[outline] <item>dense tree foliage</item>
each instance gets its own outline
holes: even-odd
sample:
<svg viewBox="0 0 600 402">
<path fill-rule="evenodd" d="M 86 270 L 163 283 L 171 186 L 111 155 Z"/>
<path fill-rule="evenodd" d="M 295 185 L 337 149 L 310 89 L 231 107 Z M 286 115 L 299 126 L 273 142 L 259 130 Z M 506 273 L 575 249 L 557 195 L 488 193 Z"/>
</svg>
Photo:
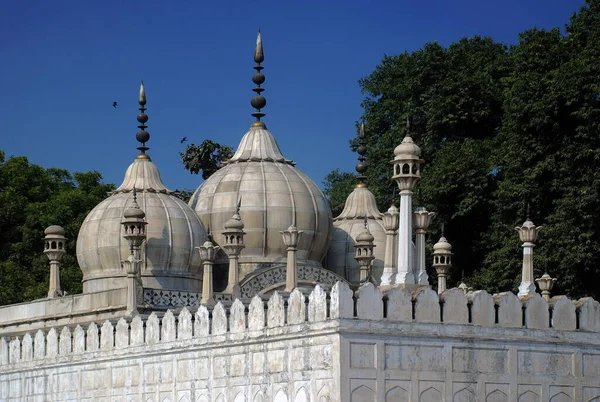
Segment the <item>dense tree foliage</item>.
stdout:
<svg viewBox="0 0 600 402">
<path fill-rule="evenodd" d="M 600 63 L 600 0 L 588 0 L 585 6 L 572 16 L 564 31 L 532 29 L 520 34 L 518 44 L 508 47 L 489 38 L 475 37 L 462 39 L 446 48 L 433 41 L 415 52 L 385 57 L 372 73 L 359 82 L 364 94 L 364 119 L 367 125 L 368 184 L 383 211 L 391 204 L 394 185 L 389 164 L 394 148 L 406 133 L 406 119 L 411 121 L 411 137 L 421 146 L 426 163 L 415 196 L 417 202 L 438 213 L 431 227 L 429 246 L 440 236 L 440 223 L 445 223 L 447 237 L 454 247 L 455 257 L 454 284 L 464 272 L 470 285 L 492 291 L 515 290 L 520 280 L 521 247 L 514 227 L 524 222 L 526 204 L 531 204 L 531 218 L 537 225 L 545 225 L 539 236 L 535 260 L 536 278 L 545 271 L 558 278 L 557 291 L 574 297 L 585 295 L 600 297 L 600 286 L 593 280 L 600 272 Z M 334 208 L 347 193 L 354 175 L 335 171 L 326 178 L 325 188 Z M 357 148 L 356 140 L 351 140 L 351 149 Z"/>
<path fill-rule="evenodd" d="M 49 269 L 49 260 L 43 253 L 43 244 L 44 228 L 54 224 L 62 226 L 66 232 L 68 254 L 64 256 L 61 262 L 61 287 L 69 293 L 80 293 L 82 289 L 81 283 L 82 275 L 75 258 L 75 243 L 80 226 L 89 211 L 106 197 L 107 192 L 114 190 L 114 186 L 101 183 L 101 175 L 97 172 L 75 173 L 71 175 L 68 171 L 54 168 L 46 169 L 38 165 L 32 164 L 24 157 L 12 157 L 5 161 L 5 154 L 0 150 L 0 305 L 46 297 L 48 291 Z"/>
<path fill-rule="evenodd" d="M 233 152 L 232 148 L 226 145 L 222 145 L 211 140 L 204 140 L 200 145 L 190 144 L 187 146 L 185 151 L 180 152 L 180 156 L 186 170 L 193 174 L 197 174 L 202 172 L 202 178 L 205 180 L 218 170 L 222 163 L 233 156 Z"/>
</svg>

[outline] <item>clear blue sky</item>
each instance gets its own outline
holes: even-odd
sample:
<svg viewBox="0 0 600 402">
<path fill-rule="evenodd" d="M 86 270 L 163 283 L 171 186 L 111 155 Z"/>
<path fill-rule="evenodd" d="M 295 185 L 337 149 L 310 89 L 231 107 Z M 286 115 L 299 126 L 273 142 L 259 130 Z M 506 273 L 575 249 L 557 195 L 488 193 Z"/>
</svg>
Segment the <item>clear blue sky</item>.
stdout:
<svg viewBox="0 0 600 402">
<path fill-rule="evenodd" d="M 518 32 L 535 26 L 542 28 L 563 27 L 573 12 L 583 5 L 583 0 L 516 0 L 494 1 L 469 0 L 391 1 L 320 0 L 250 1 L 133 0 L 111 1 L 30 1 L 4 0 L 0 9 L 0 149 L 8 155 L 26 155 L 33 163 L 76 171 L 100 170 L 106 182 L 120 183 L 126 169 L 137 153 L 136 133 L 137 95 L 140 78 L 145 81 L 147 91 L 151 156 L 161 171 L 165 184 L 172 189 L 195 189 L 202 180 L 184 170 L 177 153 L 183 149 L 182 136 L 197 144 L 208 138 L 235 147 L 253 120 L 249 101 L 252 95 L 253 53 L 257 26 L 262 29 L 265 54 L 266 122 L 285 155 L 320 186 L 326 174 L 336 168 L 352 172 L 357 157 L 349 151 L 348 140 L 355 135 L 355 121 L 361 117 L 361 95 L 357 81 L 370 73 L 386 54 L 391 55 L 420 48 L 424 43 L 436 40 L 445 46 L 465 36 L 484 35 L 506 43 L 515 43 Z M 121 106 L 114 110 L 111 102 L 118 101 Z"/>
</svg>

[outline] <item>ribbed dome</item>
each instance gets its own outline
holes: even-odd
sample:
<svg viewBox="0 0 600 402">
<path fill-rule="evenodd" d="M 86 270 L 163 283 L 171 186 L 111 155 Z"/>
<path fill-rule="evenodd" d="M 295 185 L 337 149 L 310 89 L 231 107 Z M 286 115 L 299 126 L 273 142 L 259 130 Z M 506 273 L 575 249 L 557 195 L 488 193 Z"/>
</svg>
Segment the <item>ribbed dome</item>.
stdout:
<svg viewBox="0 0 600 402">
<path fill-rule="evenodd" d="M 240 213 L 246 234 L 244 239 L 245 248 L 241 253 L 239 261 L 241 277 L 253 270 L 275 265 L 285 264 L 287 252 L 280 233 L 288 228 L 294 221 L 298 229 L 304 231 L 298 249 L 298 263 L 320 266 L 328 247 L 332 226 L 332 217 L 329 205 L 321 191 L 311 179 L 294 167 L 294 163 L 284 158 L 272 134 L 263 127 L 254 125 L 242 139 L 236 152 L 226 165 L 216 172 L 199 187 L 192 197 L 189 204 L 196 212 L 206 227 L 210 229 L 214 242 L 221 243 L 225 224 L 236 211 L 238 199 L 242 199 Z"/>
<path fill-rule="evenodd" d="M 81 226 L 77 242 L 77 258 L 83 273 L 83 288 L 85 293 L 125 287 L 125 272 L 121 267 L 121 260 L 126 260 L 130 253 L 128 243 L 123 237 L 121 223 L 125 213 L 133 204 L 132 193 L 134 186 L 137 192 L 137 201 L 141 209 L 145 214 L 148 224 L 146 228 L 147 240 L 142 247 L 142 259 L 144 263 L 141 270 L 143 286 L 158 289 L 197 290 L 201 288 L 201 274 L 199 257 L 193 248 L 201 245 L 206 238 L 206 231 L 196 214 L 182 201 L 173 195 L 163 184 L 158 169 L 147 156 L 140 155 L 128 168 L 123 182 L 113 194 L 94 208 L 88 215 Z"/>
<path fill-rule="evenodd" d="M 327 257 L 326 267 L 354 283 L 359 282 L 360 270 L 358 262 L 354 259 L 356 238 L 364 232 L 364 219 L 366 214 L 368 229 L 374 238 L 373 242 L 375 246 L 373 252 L 375 259 L 372 264 L 372 276 L 375 281 L 379 283 L 383 270 L 385 251 L 386 237 L 382 222 L 383 215 L 378 209 L 374 195 L 364 186 L 358 185 L 347 198 L 344 209 L 340 215 L 334 219 L 334 229 L 331 243 Z"/>
</svg>

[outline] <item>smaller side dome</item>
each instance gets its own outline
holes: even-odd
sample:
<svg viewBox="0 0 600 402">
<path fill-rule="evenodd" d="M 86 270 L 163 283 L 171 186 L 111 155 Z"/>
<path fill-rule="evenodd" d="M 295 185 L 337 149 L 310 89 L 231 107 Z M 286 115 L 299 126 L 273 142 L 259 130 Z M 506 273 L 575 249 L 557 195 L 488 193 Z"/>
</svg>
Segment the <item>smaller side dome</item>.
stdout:
<svg viewBox="0 0 600 402">
<path fill-rule="evenodd" d="M 65 234 L 65 229 L 60 226 L 56 225 L 52 225 L 48 227 L 47 227 L 44 232 L 45 235 L 53 235 L 64 236 Z"/>
<path fill-rule="evenodd" d="M 365 226 L 365 227 L 361 233 L 356 237 L 356 242 L 365 243 L 371 243 L 374 241 L 374 237 L 369 231 L 367 226 Z"/>
<path fill-rule="evenodd" d="M 439 240 L 433 247 L 434 251 L 449 251 L 453 250 L 451 245 L 443 235 Z"/>
<path fill-rule="evenodd" d="M 421 149 L 415 144 L 410 136 L 406 136 L 401 143 L 394 150 L 394 155 L 397 157 L 401 157 L 404 159 L 419 159 L 421 155 Z"/>
<path fill-rule="evenodd" d="M 379 210 L 374 196 L 366 186 L 359 184 L 347 198 L 344 209 L 334 220 L 334 229 L 331 244 L 327 253 L 326 267 L 351 282 L 358 283 L 360 275 L 360 268 L 358 263 L 355 259 L 355 252 L 354 245 L 366 235 L 373 238 L 367 240 L 375 245 L 373 253 L 375 257 L 372 264 L 372 275 L 374 282 L 379 283 L 383 270 L 386 240 L 385 230 L 383 226 L 383 215 Z M 365 225 L 366 216 L 369 234 L 364 233 Z"/>
</svg>

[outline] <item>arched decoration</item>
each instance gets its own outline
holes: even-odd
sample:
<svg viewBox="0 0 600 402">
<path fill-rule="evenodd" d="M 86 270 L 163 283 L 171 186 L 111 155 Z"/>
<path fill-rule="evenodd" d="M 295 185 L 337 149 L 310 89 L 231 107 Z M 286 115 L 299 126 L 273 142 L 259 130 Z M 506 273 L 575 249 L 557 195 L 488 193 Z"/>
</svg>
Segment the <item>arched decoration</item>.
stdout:
<svg viewBox="0 0 600 402">
<path fill-rule="evenodd" d="M 309 400 L 306 391 L 304 387 L 301 387 L 296 394 L 294 401 L 295 402 L 308 402 Z"/>
<path fill-rule="evenodd" d="M 550 402 L 572 402 L 573 400 L 570 396 L 563 392 L 559 392 L 550 399 Z"/>
<path fill-rule="evenodd" d="M 518 402 L 538 402 L 540 399 L 539 395 L 534 392 L 530 390 L 529 390 L 519 396 Z"/>
<path fill-rule="evenodd" d="M 402 168 L 402 174 L 408 174 L 410 173 L 410 169 L 409 164 L 404 164 Z"/>
<path fill-rule="evenodd" d="M 478 402 L 477 399 L 476 394 L 469 388 L 463 388 L 454 394 L 453 401 L 454 402 Z"/>
<path fill-rule="evenodd" d="M 503 392 L 498 389 L 495 389 L 495 390 L 488 394 L 486 398 L 486 402 L 508 402 L 508 396 Z"/>
<path fill-rule="evenodd" d="M 240 288 L 242 298 L 251 298 L 256 295 L 265 294 L 284 287 L 286 282 L 286 266 L 277 266 L 256 272 L 242 282 Z M 338 281 L 348 283 L 344 278 L 331 271 L 318 267 L 301 265 L 297 269 L 297 278 L 299 286 L 305 285 L 312 286 L 319 284 L 324 290 L 329 291 L 334 284 Z"/>
<path fill-rule="evenodd" d="M 351 394 L 351 402 L 375 402 L 375 394 L 373 390 L 365 385 L 361 385 L 353 390 Z"/>
<path fill-rule="evenodd" d="M 442 401 L 442 396 L 440 391 L 435 388 L 431 387 L 421 393 L 420 401 L 423 402 L 437 402 Z"/>
<path fill-rule="evenodd" d="M 280 389 L 276 394 L 274 400 L 274 402 L 288 402 L 288 398 L 283 389 Z"/>
<path fill-rule="evenodd" d="M 404 389 L 398 386 L 396 386 L 387 391 L 386 396 L 386 401 L 403 402 L 408 402 L 409 400 L 409 396 L 408 392 Z"/>
<path fill-rule="evenodd" d="M 234 400 L 234 402 L 245 402 L 245 397 L 243 393 L 243 392 L 240 391 L 235 397 Z"/>
</svg>

